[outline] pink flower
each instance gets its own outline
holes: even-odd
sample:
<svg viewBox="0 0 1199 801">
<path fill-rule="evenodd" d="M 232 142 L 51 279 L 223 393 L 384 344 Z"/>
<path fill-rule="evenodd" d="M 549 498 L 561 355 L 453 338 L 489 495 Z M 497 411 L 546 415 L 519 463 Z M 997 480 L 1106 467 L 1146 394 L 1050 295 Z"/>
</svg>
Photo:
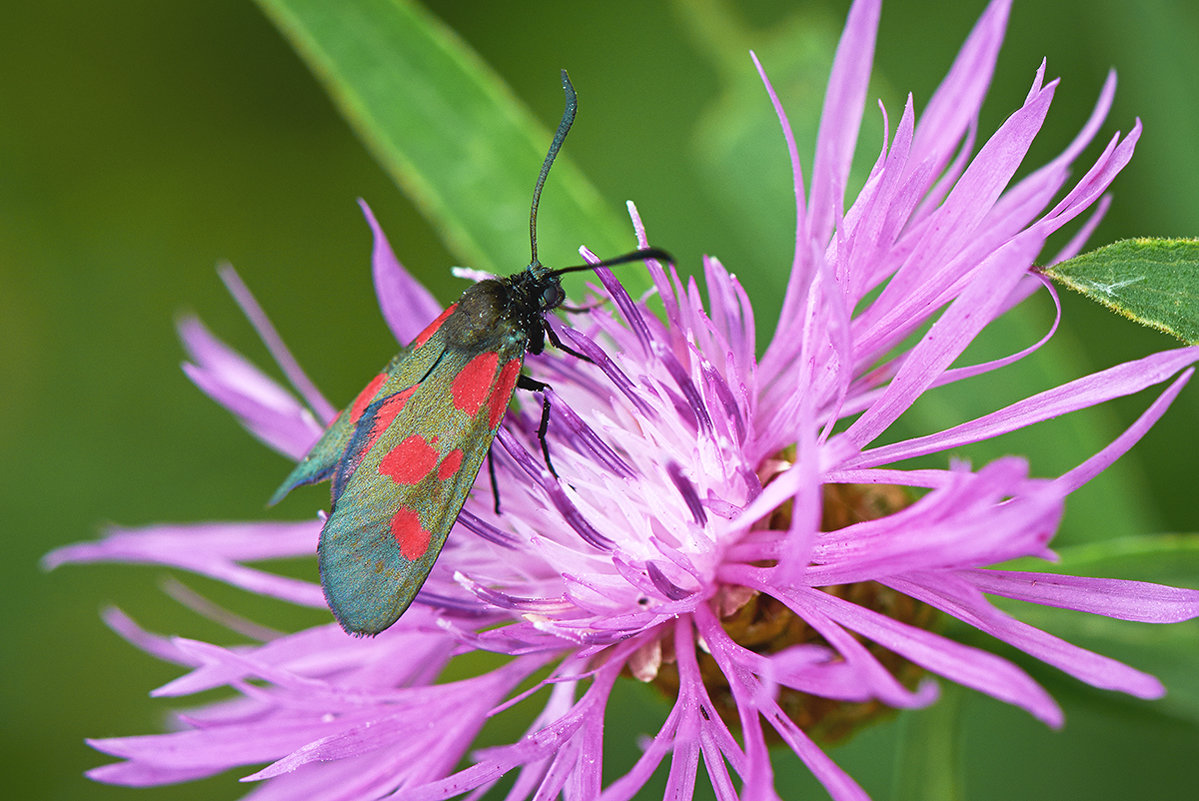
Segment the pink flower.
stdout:
<svg viewBox="0 0 1199 801">
<path fill-rule="evenodd" d="M 845 209 L 843 197 L 865 98 L 879 10 L 878 0 L 857 0 L 837 50 L 807 191 L 786 117 L 767 81 L 791 153 L 798 205 L 795 252 L 779 324 L 759 360 L 749 299 L 716 258 L 706 259 L 707 307 L 693 282 L 649 264 L 664 319 L 628 295 L 605 267 L 596 271 L 611 303 L 556 331 L 590 363 L 553 350 L 527 360 L 528 372 L 553 386 L 555 413 L 547 436 L 561 482 L 545 471 L 536 439 L 537 414 L 510 412 L 493 450 L 504 511 L 496 515 L 488 481 L 479 482 L 416 605 L 376 639 L 351 639 L 333 623 L 283 635 L 221 617 L 258 644 L 232 648 L 146 633 L 120 612 L 108 612 L 108 623 L 140 648 L 190 669 L 154 694 L 179 697 L 224 686 L 233 697 L 179 715 L 172 733 L 90 741 L 94 748 L 125 760 L 90 772 L 96 780 L 133 786 L 179 782 L 253 764 L 254 799 L 474 798 L 515 769 L 511 798 L 631 799 L 668 756 L 667 797 L 691 798 L 701 758 L 717 798 L 775 799 L 767 736 L 785 742 L 839 800 L 865 794 L 814 742 L 810 733 L 834 734 L 846 725 L 836 712 L 847 701 L 916 708 L 936 700 L 935 681 L 912 681 L 917 667 L 1020 707 L 1054 727 L 1063 721 L 1060 707 L 1028 674 L 1000 656 L 956 642 L 927 629 L 936 609 L 1093 685 L 1151 699 L 1164 691 L 1155 677 L 1057 638 L 998 611 L 985 594 L 1162 624 L 1199 616 L 1199 593 L 1146 583 L 994 569 L 1013 557 L 1046 557 L 1067 495 L 1103 470 L 1149 430 L 1190 376 L 1199 348 L 1180 348 L 1109 368 L 941 432 L 884 445 L 873 444 L 927 389 L 965 379 L 981 380 L 1040 346 L 985 364 L 952 367 L 978 332 L 1044 284 L 1029 270 L 1035 258 L 1063 259 L 1077 252 L 1107 206 L 1102 194 L 1131 156 L 1141 128 L 1114 137 L 1093 165 L 1067 186 L 1070 165 L 1099 129 L 1115 91 L 1110 77 L 1090 120 L 1061 156 L 1012 183 L 1058 88 L 1039 69 L 1025 101 L 972 156 L 977 117 L 1006 22 L 1008 2 L 992 1 L 918 121 L 910 96 L 857 198 Z M 217 523 L 120 531 L 52 553 L 46 562 L 122 561 L 177 566 L 292 603 L 323 606 L 319 586 L 250 567 L 257 560 L 313 554 L 321 522 Z M 299 460 L 335 413 L 297 366 L 236 274 L 222 273 L 300 397 L 281 387 L 191 319 L 182 324 L 188 375 L 266 445 Z M 1034 478 L 1021 457 L 923 470 L 897 466 L 1172 380 L 1129 430 L 1093 457 L 1057 478 Z M 674 706 L 632 770 L 603 787 L 605 706 L 624 673 L 668 691 Z M 400 266 L 368 210 L 375 237 L 374 276 L 383 316 L 403 344 L 442 309 Z M 525 738 L 472 754 L 470 767 L 455 771 L 491 714 L 511 704 L 542 705 Z M 464 679 L 437 681 L 444 669 L 475 650 L 504 655 L 501 666 Z M 1047 236 L 1093 209 L 1063 253 L 1041 255 Z M 629 206 L 640 243 L 648 242 L 635 210 Z M 515 693 L 541 670 L 533 690 Z"/>
</svg>

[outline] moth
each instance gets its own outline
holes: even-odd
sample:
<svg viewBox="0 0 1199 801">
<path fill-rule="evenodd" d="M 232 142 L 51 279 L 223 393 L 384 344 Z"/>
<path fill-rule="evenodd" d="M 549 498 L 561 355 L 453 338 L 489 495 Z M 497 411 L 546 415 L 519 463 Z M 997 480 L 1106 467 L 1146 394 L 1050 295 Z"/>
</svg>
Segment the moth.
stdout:
<svg viewBox="0 0 1199 801">
<path fill-rule="evenodd" d="M 530 214 L 531 261 L 525 269 L 505 278 L 483 280 L 469 288 L 386 366 L 339 415 L 273 495 L 272 505 L 298 486 L 331 480 L 331 509 L 321 531 L 318 550 L 321 587 L 334 616 L 347 633 L 372 636 L 391 626 L 411 604 L 432 568 L 466 500 L 517 388 L 544 392 L 539 436 L 547 465 L 553 471 L 545 438 L 550 409 L 544 385 L 521 372 L 525 353 L 541 354 L 546 340 L 580 358 L 587 358 L 562 345 L 543 317 L 565 301 L 559 275 L 593 267 L 588 265 L 547 270 L 537 258 L 536 219 L 540 195 L 552 164 L 574 120 L 578 98 L 565 70 L 561 73 L 566 107 L 535 184 Z M 608 266 L 650 259 L 671 261 L 669 254 L 656 248 L 644 248 L 600 263 Z"/>
</svg>

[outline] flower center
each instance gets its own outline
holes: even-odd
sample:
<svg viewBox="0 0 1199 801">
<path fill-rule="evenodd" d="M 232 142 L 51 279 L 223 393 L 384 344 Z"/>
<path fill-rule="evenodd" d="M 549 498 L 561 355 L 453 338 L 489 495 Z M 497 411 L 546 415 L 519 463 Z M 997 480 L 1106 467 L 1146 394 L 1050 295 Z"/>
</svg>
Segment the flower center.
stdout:
<svg viewBox="0 0 1199 801">
<path fill-rule="evenodd" d="M 753 652 L 769 655 L 797 645 L 809 644 L 828 645 L 824 638 L 785 605 L 773 597 L 744 588 L 726 588 L 725 598 L 741 596 L 745 600 L 720 621 L 732 640 Z M 812 738 L 827 743 L 843 739 L 867 723 L 884 718 L 892 710 L 878 701 L 847 703 L 780 686 L 777 700 L 784 713 Z M 824 486 L 822 530 L 831 532 L 858 522 L 886 517 L 908 506 L 913 500 L 906 490 L 896 486 L 874 485 L 828 485 Z M 926 630 L 936 622 L 936 610 L 873 581 L 818 588 L 854 604 Z M 735 730 L 740 727 L 737 707 L 725 675 L 711 656 L 697 647 L 696 654 L 704 684 L 715 707 L 725 723 Z M 924 670 L 877 644 L 857 637 L 864 647 L 905 686 L 914 687 Z M 670 697 L 676 697 L 679 684 L 672 643 L 663 643 L 664 662 L 651 682 Z M 790 520 L 790 505 L 778 509 L 770 521 L 770 528 L 785 529 Z M 768 739 L 775 733 L 767 728 Z"/>
</svg>

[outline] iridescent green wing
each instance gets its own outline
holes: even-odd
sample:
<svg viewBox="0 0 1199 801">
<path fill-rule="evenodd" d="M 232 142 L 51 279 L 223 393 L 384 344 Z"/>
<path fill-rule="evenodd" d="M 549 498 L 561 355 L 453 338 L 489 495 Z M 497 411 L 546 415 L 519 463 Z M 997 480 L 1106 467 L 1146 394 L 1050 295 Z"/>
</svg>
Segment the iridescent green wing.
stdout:
<svg viewBox="0 0 1199 801">
<path fill-rule="evenodd" d="M 374 635 L 391 625 L 409 606 L 428 575 L 468 495 L 513 394 L 523 362 L 524 338 L 499 331 L 486 349 L 445 348 L 432 364 L 422 357 L 420 366 L 401 363 L 398 373 L 415 379 L 409 387 L 373 402 L 364 413 L 334 477 L 335 506 L 322 531 L 319 549 L 322 588 L 338 622 L 351 634 Z M 444 338 L 440 331 L 429 342 L 430 347 Z M 422 353 L 418 350 L 409 357 L 414 363 Z"/>
</svg>

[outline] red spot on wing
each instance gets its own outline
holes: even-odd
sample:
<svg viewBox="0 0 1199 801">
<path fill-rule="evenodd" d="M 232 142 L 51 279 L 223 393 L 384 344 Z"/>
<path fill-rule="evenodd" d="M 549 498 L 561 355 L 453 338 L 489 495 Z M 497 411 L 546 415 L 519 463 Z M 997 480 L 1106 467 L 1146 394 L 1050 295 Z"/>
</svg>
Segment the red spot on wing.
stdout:
<svg viewBox="0 0 1199 801">
<path fill-rule="evenodd" d="M 462 449 L 455 449 L 447 454 L 442 460 L 437 470 L 437 476 L 438 480 L 443 481 L 447 480 L 457 473 L 461 465 L 464 455 Z"/>
<path fill-rule="evenodd" d="M 471 417 L 478 412 L 487 398 L 493 382 L 498 362 L 498 354 L 493 351 L 485 351 L 472 358 L 454 379 L 450 389 L 454 406 Z"/>
<path fill-rule="evenodd" d="M 415 561 L 426 553 L 432 533 L 422 527 L 418 513 L 412 509 L 400 508 L 393 517 L 391 523 L 391 532 L 399 548 L 401 556 L 410 561 Z"/>
<path fill-rule="evenodd" d="M 421 347 L 440 327 L 449 316 L 453 313 L 457 306 L 456 302 L 449 306 L 413 340 L 410 347 L 414 350 Z"/>
<path fill-rule="evenodd" d="M 440 454 L 421 435 L 412 435 L 403 440 L 383 457 L 378 468 L 378 473 L 389 477 L 398 484 L 414 485 L 418 483 L 430 473 L 436 465 Z"/>
<path fill-rule="evenodd" d="M 377 439 L 391 424 L 403 408 L 408 399 L 414 394 L 419 385 L 414 385 L 384 400 L 374 414 L 368 447 L 372 446 Z"/>
<path fill-rule="evenodd" d="M 350 408 L 350 415 L 349 420 L 351 424 L 356 424 L 371 402 L 379 389 L 387 379 L 387 373 L 380 373 L 374 377 L 371 381 L 359 394 L 353 402 Z"/>
<path fill-rule="evenodd" d="M 510 359 L 502 368 L 495 387 L 489 400 L 488 411 L 488 422 L 489 428 L 496 428 L 503 416 L 514 391 L 520 373 L 521 359 Z"/>
</svg>

